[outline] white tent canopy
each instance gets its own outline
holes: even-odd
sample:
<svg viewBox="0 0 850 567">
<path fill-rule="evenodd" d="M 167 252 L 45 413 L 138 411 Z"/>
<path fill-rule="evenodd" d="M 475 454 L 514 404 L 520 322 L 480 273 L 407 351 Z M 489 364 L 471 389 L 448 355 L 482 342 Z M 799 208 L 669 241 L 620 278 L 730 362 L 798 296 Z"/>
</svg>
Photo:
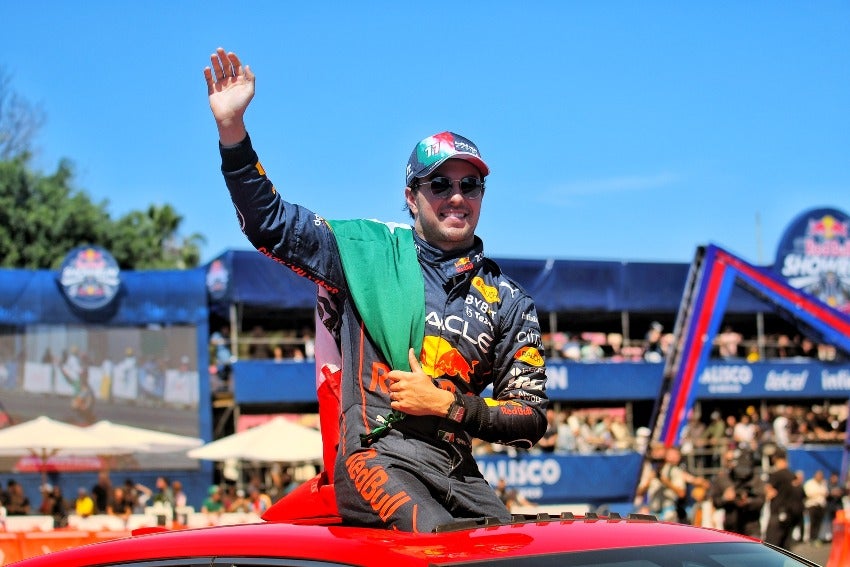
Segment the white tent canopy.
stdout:
<svg viewBox="0 0 850 567">
<path fill-rule="evenodd" d="M 103 439 L 81 427 L 52 419 L 43 415 L 32 420 L 0 430 L 0 456 L 33 456 L 40 460 L 43 482 L 46 474 L 45 466 L 50 458 L 58 454 L 79 456 L 102 455 L 113 455 L 143 450 L 143 446 L 135 445 L 129 439 L 117 444 L 114 440 Z"/>
<path fill-rule="evenodd" d="M 93 433 L 101 439 L 118 444 L 129 444 L 137 447 L 134 451 L 149 453 L 161 453 L 182 451 L 203 446 L 203 440 L 197 437 L 185 436 L 116 423 L 106 420 L 102 420 L 84 428 L 89 432 Z"/>
<path fill-rule="evenodd" d="M 219 439 L 187 452 L 188 457 L 202 460 L 221 461 L 232 459 L 261 462 L 276 462 L 292 464 L 321 462 L 323 453 L 322 437 L 318 430 L 295 423 L 282 417 L 275 417 L 269 421 L 253 428 Z"/>
<path fill-rule="evenodd" d="M 77 455 L 98 455 L 137 451 L 137 447 L 128 442 L 118 444 L 111 440 L 103 439 L 81 427 L 55 420 L 45 416 L 41 416 L 32 420 L 0 430 L 0 455 L 9 456 L 24 456 L 33 454 L 45 458 L 58 453 Z"/>
</svg>

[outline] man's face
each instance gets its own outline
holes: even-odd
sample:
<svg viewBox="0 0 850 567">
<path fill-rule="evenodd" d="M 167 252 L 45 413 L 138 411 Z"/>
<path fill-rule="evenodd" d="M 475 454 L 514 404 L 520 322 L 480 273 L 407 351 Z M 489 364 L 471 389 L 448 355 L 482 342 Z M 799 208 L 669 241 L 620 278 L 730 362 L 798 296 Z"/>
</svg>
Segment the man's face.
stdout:
<svg viewBox="0 0 850 567">
<path fill-rule="evenodd" d="M 414 228 L 420 236 L 432 245 L 444 251 L 450 251 L 468 248 L 473 244 L 475 230 L 478 223 L 484 193 L 475 199 L 466 198 L 460 193 L 459 180 L 469 176 L 480 178 L 480 171 L 473 165 L 461 159 L 449 159 L 421 182 L 427 182 L 436 177 L 448 177 L 455 182 L 449 197 L 434 197 L 428 184 L 422 185 L 415 191 L 409 187 L 405 189 L 405 196 L 410 210 L 414 217 Z"/>
</svg>

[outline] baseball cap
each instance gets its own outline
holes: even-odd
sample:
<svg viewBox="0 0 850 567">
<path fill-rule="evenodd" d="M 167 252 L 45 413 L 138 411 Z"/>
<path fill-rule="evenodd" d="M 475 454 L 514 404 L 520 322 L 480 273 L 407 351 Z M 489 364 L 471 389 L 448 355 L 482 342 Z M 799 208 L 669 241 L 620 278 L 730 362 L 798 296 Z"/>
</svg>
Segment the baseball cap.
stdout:
<svg viewBox="0 0 850 567">
<path fill-rule="evenodd" d="M 419 142 L 414 148 L 409 158 L 406 169 L 406 183 L 408 187 L 413 179 L 427 176 L 447 160 L 451 158 L 462 159 L 471 163 L 477 167 L 481 173 L 482 177 L 486 177 L 489 173 L 489 168 L 482 159 L 478 148 L 471 140 L 454 133 L 446 131 L 428 137 Z"/>
</svg>

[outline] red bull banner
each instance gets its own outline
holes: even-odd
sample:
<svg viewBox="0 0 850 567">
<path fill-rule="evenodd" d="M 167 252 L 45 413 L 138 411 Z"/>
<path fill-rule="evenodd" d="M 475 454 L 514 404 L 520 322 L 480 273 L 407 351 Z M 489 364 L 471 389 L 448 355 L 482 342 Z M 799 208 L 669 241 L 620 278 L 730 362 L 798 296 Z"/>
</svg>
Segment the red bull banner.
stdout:
<svg viewBox="0 0 850 567">
<path fill-rule="evenodd" d="M 807 211 L 795 218 L 786 230 L 778 246 L 774 268 L 791 286 L 811 294 L 830 306 L 844 313 L 850 313 L 850 217 L 844 212 L 829 208 L 820 208 Z"/>
</svg>

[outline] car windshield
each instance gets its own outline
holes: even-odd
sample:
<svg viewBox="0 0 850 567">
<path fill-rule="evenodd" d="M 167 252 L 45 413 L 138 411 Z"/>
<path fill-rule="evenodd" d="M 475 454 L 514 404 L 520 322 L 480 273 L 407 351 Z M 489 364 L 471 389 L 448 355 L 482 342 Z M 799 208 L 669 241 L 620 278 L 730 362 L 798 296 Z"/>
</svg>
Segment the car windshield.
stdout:
<svg viewBox="0 0 850 567">
<path fill-rule="evenodd" d="M 672 545 L 620 549 L 598 550 L 585 552 L 565 553 L 518 558 L 514 557 L 482 562 L 459 563 L 456 565 L 501 565 L 515 567 L 812 567 L 816 564 L 796 559 L 781 552 L 755 543 L 710 543 L 706 544 Z"/>
</svg>

